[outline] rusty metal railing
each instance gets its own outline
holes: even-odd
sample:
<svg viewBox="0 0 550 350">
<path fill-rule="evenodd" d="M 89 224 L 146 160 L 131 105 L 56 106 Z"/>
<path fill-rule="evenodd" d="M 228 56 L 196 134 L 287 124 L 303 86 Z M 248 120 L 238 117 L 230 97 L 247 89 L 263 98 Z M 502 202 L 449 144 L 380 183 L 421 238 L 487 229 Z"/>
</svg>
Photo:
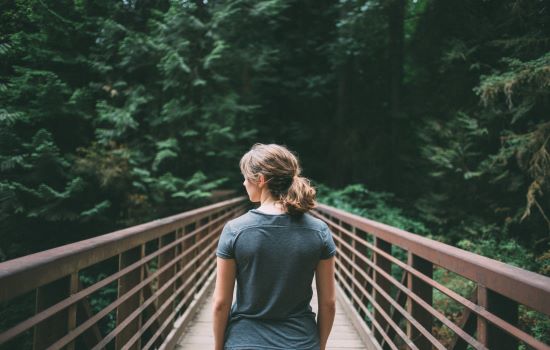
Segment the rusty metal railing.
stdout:
<svg viewBox="0 0 550 350">
<path fill-rule="evenodd" d="M 17 349 L 25 342 L 19 337 L 26 337 L 27 344 L 34 349 L 101 349 L 106 348 L 129 349 L 173 348 L 179 333 L 172 330 L 173 324 L 192 307 L 194 298 L 208 287 L 207 279 L 212 277 L 215 270 L 214 251 L 222 228 L 226 221 L 245 212 L 248 202 L 245 197 L 238 197 L 169 217 L 5 262 L 0 265 L 0 302 L 5 306 L 23 296 L 30 297 L 34 304 L 34 313 L 0 333 L 0 349 Z M 91 295 L 100 295 L 109 287 L 116 291 L 114 297 L 98 310 L 98 305 L 90 305 Z M 93 275 L 94 268 L 101 271 L 112 270 L 110 274 L 86 287 L 82 282 L 82 276 Z M 100 326 L 106 324 L 109 319 L 112 327 Z"/>
<path fill-rule="evenodd" d="M 336 258 L 336 276 L 337 284 L 362 323 L 357 329 L 364 329 L 363 338 L 374 336 L 377 342 L 370 345 L 373 349 L 492 349 L 499 350 L 518 349 L 521 343 L 528 348 L 550 350 L 549 346 L 543 343 L 519 326 L 518 313 L 519 307 L 530 309 L 548 319 L 550 315 L 550 278 L 503 263 L 328 206 L 320 203 L 311 214 L 327 222 L 333 232 L 338 251 Z M 467 298 L 435 279 L 434 272 L 436 268 L 454 274 L 474 285 L 471 293 Z M 439 293 L 463 309 L 460 319 L 452 320 L 434 306 L 434 293 Z M 444 342 L 434 334 L 435 322 L 447 328 L 452 337 L 452 341 Z"/>
<path fill-rule="evenodd" d="M 0 303 L 5 305 L 25 296 L 32 298 L 34 312 L 10 328 L 0 331 L 0 349 L 20 349 L 21 338 L 30 339 L 29 349 L 151 349 L 172 349 L 194 310 L 212 282 L 215 268 L 214 252 L 220 231 L 226 221 L 244 212 L 249 204 L 243 196 L 173 216 L 13 260 L 0 264 Z M 355 326 L 360 330 L 363 326 L 365 342 L 374 349 L 518 349 L 520 344 L 529 348 L 550 350 L 548 346 L 520 327 L 518 317 L 520 307 L 530 309 L 548 318 L 550 314 L 550 278 L 490 259 L 328 206 L 321 204 L 310 213 L 330 224 L 338 250 L 336 261 L 336 276 L 339 291 L 361 324 Z M 455 274 L 474 285 L 469 296 L 463 296 L 435 277 L 439 269 Z M 462 307 L 461 319 L 452 320 L 434 305 L 434 293 L 439 293 Z M 105 305 L 90 305 L 92 298 L 114 284 L 115 294 Z M 454 334 L 450 342 L 443 342 L 434 331 L 437 322 Z M 84 283 L 81 277 L 93 275 L 94 270 L 108 271 L 112 272 L 100 279 Z M 110 318 L 112 324 L 107 328 L 105 320 Z M 367 335 L 377 340 L 369 342 Z"/>
</svg>

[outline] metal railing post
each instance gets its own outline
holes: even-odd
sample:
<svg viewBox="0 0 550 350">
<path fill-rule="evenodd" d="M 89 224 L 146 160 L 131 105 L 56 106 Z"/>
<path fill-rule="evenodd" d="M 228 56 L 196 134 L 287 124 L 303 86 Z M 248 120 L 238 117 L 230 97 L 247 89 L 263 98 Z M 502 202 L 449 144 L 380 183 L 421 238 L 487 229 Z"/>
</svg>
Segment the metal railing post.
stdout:
<svg viewBox="0 0 550 350">
<path fill-rule="evenodd" d="M 164 272 L 159 275 L 158 282 L 158 287 L 159 289 L 165 285 L 175 274 L 176 268 L 176 263 Z M 175 246 L 163 253 L 159 257 L 159 269 L 172 262 L 175 257 Z M 172 296 L 175 290 L 175 283 L 172 283 L 166 290 L 159 295 L 158 300 L 158 309 L 171 296 Z M 159 249 L 163 248 L 171 243 L 175 240 L 176 235 L 174 231 L 159 238 Z M 160 314 L 158 319 L 159 325 L 162 325 L 165 320 L 174 310 L 174 302 L 171 302 L 169 307 L 168 307 Z M 169 331 L 164 331 L 164 337 Z"/>
<path fill-rule="evenodd" d="M 409 273 L 407 281 L 407 287 L 429 305 L 432 306 L 433 302 L 433 290 L 431 286 L 413 275 Z M 433 324 L 433 316 L 425 309 L 412 300 L 412 298 L 408 297 L 407 304 L 407 310 L 416 321 L 429 332 L 431 333 Z M 433 274 L 433 264 L 429 261 L 422 258 L 408 251 L 408 257 L 407 261 L 408 265 L 416 269 L 431 279 Z M 407 322 L 407 335 L 419 349 L 431 349 L 431 342 L 416 329 L 412 326 L 411 322 Z"/>
<path fill-rule="evenodd" d="M 391 275 L 391 262 L 377 252 L 373 252 L 373 259 L 374 264 L 387 273 Z M 391 283 L 386 278 L 376 271 L 374 271 L 374 283 L 382 288 L 382 290 L 388 294 L 391 294 Z M 373 294 L 374 300 L 389 316 L 390 312 L 390 302 L 381 294 L 375 289 L 373 289 Z M 391 244 L 375 236 L 375 246 L 385 252 L 391 255 Z M 373 312 L 375 321 L 384 329 L 388 326 L 388 322 L 376 308 Z M 378 342 L 382 342 L 383 336 L 373 325 L 372 330 Z"/>
<path fill-rule="evenodd" d="M 478 304 L 516 327 L 518 324 L 518 303 L 478 283 Z M 518 350 L 518 343 L 517 339 L 483 319 L 482 317 L 478 317 L 477 330 L 477 337 L 480 342 L 491 349 L 514 350 Z"/>
<path fill-rule="evenodd" d="M 126 299 L 127 300 L 117 307 L 116 316 L 116 326 L 120 325 L 131 313 L 141 305 L 142 301 L 141 291 Z M 143 268 L 139 268 L 126 274 L 119 279 L 117 299 L 140 283 L 144 277 Z M 115 349 L 119 349 L 141 328 L 141 315 L 133 320 L 116 336 L 115 345 Z M 120 270 L 142 259 L 144 252 L 144 245 L 136 247 L 119 254 L 119 264 L 118 269 Z M 132 350 L 141 348 L 139 341 L 131 347 Z"/>
<path fill-rule="evenodd" d="M 77 324 L 77 312 L 78 304 L 72 304 L 68 309 L 68 331 L 75 329 Z M 78 272 L 75 272 L 70 275 L 70 288 L 69 292 L 71 296 L 72 295 L 78 292 L 79 288 L 79 281 Z M 67 350 L 75 350 L 76 346 L 75 345 L 75 340 L 67 346 Z"/>
<path fill-rule="evenodd" d="M 67 332 L 69 322 L 67 308 L 57 313 L 53 316 L 49 318 L 47 322 L 41 322 L 34 327 L 33 346 L 33 350 L 40 350 L 46 348 Z M 41 286 L 36 289 L 36 295 L 35 314 L 53 305 L 69 296 L 71 283 L 71 276 L 69 275 L 58 279 L 45 285 Z"/>
</svg>

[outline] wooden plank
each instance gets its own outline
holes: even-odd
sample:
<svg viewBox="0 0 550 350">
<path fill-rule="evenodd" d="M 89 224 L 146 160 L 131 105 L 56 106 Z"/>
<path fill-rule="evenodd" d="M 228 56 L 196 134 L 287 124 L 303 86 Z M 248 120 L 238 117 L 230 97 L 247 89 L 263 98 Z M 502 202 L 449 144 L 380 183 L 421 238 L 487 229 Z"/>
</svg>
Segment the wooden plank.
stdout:
<svg viewBox="0 0 550 350">
<path fill-rule="evenodd" d="M 375 339 L 373 332 L 369 328 L 361 315 L 352 305 L 348 298 L 345 294 L 342 288 L 338 284 L 336 285 L 337 293 L 337 309 L 339 305 L 346 316 L 346 318 L 350 320 L 352 328 L 361 339 L 364 345 L 363 349 L 372 350 L 380 350 L 381 348 L 377 341 Z M 342 337 L 345 337 L 345 335 L 339 333 L 335 333 Z"/>
<path fill-rule="evenodd" d="M 193 300 L 181 317 L 176 320 L 172 329 L 167 337 L 167 340 L 160 346 L 159 350 L 168 350 L 177 348 L 178 339 L 181 338 L 182 334 L 192 322 L 195 315 L 201 311 L 201 306 L 204 310 L 204 302 L 207 297 L 209 297 L 210 302 L 206 304 L 210 306 L 216 274 L 214 271 L 206 280 L 204 283 L 204 288 L 194 295 Z"/>
</svg>

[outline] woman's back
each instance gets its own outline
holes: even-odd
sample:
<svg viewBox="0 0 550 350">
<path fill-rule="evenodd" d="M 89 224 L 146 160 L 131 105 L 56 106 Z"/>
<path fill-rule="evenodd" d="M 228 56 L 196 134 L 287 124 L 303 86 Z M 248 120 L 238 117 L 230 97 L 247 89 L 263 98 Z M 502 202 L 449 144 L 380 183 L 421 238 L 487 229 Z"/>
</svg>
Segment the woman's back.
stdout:
<svg viewBox="0 0 550 350">
<path fill-rule="evenodd" d="M 319 338 L 315 317 L 310 305 L 312 294 L 312 282 L 315 271 L 320 259 L 328 259 L 337 252 L 331 233 L 326 223 L 307 213 L 295 216 L 288 214 L 268 214 L 253 208 L 243 215 L 228 222 L 222 231 L 216 253 L 219 258 L 235 259 L 237 267 L 237 298 L 231 309 L 230 317 L 225 336 L 225 349 L 319 349 Z"/>
<path fill-rule="evenodd" d="M 337 252 L 332 235 L 326 223 L 308 213 L 316 206 L 316 192 L 309 179 L 301 175 L 301 167 L 295 154 L 282 145 L 256 143 L 239 161 L 244 186 L 251 202 L 260 202 L 260 207 L 228 222 L 222 231 L 216 253 L 217 275 L 213 306 L 213 328 L 216 350 L 274 349 L 325 350 L 335 315 L 334 284 L 334 258 L 328 259 Z M 317 322 L 310 306 L 314 273 L 316 277 L 319 308 Z M 235 281 L 237 281 L 237 301 L 232 304 Z"/>
</svg>

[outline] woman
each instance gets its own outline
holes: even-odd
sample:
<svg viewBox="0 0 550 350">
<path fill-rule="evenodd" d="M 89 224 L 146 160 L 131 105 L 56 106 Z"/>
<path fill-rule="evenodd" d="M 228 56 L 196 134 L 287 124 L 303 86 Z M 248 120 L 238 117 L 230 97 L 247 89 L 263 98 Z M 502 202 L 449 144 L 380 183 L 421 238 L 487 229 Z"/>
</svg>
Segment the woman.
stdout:
<svg viewBox="0 0 550 350">
<path fill-rule="evenodd" d="M 301 169 L 294 154 L 282 145 L 257 143 L 240 159 L 240 168 L 245 180 L 243 184 L 251 201 L 262 203 L 259 207 L 227 222 L 221 233 L 216 252 L 217 260 L 217 272 L 213 306 L 213 327 L 216 350 L 282 349 L 287 350 L 324 350 L 333 324 L 335 313 L 334 258 L 336 249 L 331 232 L 326 223 L 306 212 L 315 206 L 315 190 L 306 178 L 300 176 Z M 312 294 L 312 284 L 314 273 L 318 297 L 318 316 L 316 321 L 310 305 Z M 231 306 L 235 281 L 237 278 L 237 289 L 236 302 Z"/>
</svg>

